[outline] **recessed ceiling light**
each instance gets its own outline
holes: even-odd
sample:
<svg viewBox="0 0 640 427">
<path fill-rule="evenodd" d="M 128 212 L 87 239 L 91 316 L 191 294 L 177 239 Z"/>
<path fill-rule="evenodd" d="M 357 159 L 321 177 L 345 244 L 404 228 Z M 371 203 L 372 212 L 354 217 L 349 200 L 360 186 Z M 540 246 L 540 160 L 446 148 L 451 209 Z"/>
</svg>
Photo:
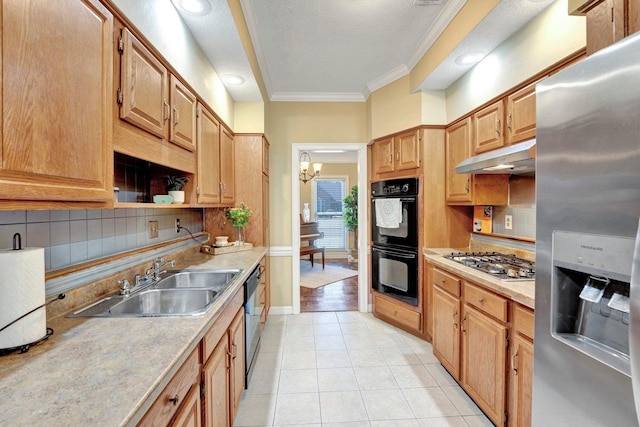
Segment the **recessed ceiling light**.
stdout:
<svg viewBox="0 0 640 427">
<path fill-rule="evenodd" d="M 467 53 L 462 55 L 457 58 L 456 57 L 455 63 L 458 65 L 464 66 L 468 66 L 478 62 L 479 61 L 484 57 L 484 53 L 478 52 L 470 52 L 472 53 Z"/>
<path fill-rule="evenodd" d="M 178 3 L 179 7 L 185 12 L 194 15 L 204 15 L 210 12 L 211 8 L 210 4 L 209 4 L 208 0 L 179 0 Z"/>
<path fill-rule="evenodd" d="M 222 77 L 223 82 L 230 85 L 239 85 L 245 82 L 244 78 L 238 75 L 234 74 L 227 74 Z"/>
</svg>

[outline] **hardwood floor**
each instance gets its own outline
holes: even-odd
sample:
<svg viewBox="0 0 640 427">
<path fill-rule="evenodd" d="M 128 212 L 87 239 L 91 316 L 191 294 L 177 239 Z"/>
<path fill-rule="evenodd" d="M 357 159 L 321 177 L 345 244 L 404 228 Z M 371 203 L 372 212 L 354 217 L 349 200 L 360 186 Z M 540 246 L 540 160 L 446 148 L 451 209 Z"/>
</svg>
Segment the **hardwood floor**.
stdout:
<svg viewBox="0 0 640 427">
<path fill-rule="evenodd" d="M 354 276 L 349 278 L 314 289 L 300 287 L 300 312 L 342 311 L 356 311 L 358 308 L 358 276 Z M 358 264 L 350 264 L 345 260 L 326 260 L 326 265 L 334 265 L 357 270 Z M 301 263 L 307 263 L 310 261 L 301 261 Z"/>
</svg>

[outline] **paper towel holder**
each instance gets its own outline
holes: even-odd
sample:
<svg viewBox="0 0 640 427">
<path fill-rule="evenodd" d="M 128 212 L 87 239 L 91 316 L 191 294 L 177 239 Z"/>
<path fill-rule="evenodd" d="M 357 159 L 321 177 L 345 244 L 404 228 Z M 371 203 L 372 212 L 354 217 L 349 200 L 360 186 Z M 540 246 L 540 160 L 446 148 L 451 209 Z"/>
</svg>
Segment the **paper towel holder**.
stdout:
<svg viewBox="0 0 640 427">
<path fill-rule="evenodd" d="M 47 327 L 45 336 L 37 340 L 30 343 L 21 345 L 16 347 L 0 349 L 0 356 L 3 356 L 12 353 L 16 351 L 20 351 L 20 353 L 26 353 L 30 348 L 43 341 L 48 339 L 54 332 L 52 328 Z M 66 295 L 62 293 L 55 298 L 43 304 L 24 314 L 1 328 L 0 329 L 0 333 L 4 330 L 28 315 L 56 301 L 64 299 Z"/>
</svg>

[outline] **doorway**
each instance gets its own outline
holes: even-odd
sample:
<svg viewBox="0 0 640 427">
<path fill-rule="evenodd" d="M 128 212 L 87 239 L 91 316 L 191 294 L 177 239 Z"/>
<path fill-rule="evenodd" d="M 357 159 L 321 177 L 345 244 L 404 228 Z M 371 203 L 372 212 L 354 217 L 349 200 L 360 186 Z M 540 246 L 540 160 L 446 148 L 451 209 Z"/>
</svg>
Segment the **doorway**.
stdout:
<svg viewBox="0 0 640 427">
<path fill-rule="evenodd" d="M 292 224 L 292 313 L 297 314 L 303 311 L 348 310 L 368 311 L 368 281 L 366 263 L 367 248 L 366 243 L 367 225 L 366 208 L 358 210 L 358 233 L 340 231 L 341 217 L 330 204 L 337 205 L 336 201 L 342 206 L 342 197 L 350 192 L 352 186 L 357 185 L 360 189 L 367 188 L 367 143 L 338 144 L 334 143 L 292 144 L 292 218 L 296 219 Z M 316 246 L 325 246 L 325 269 L 343 270 L 343 274 L 351 277 L 340 278 L 330 284 L 311 288 L 301 287 L 301 270 L 311 270 L 310 255 L 300 256 L 300 232 L 302 220 L 303 203 L 308 203 L 313 215 L 312 220 L 320 219 L 327 236 L 326 242 L 316 242 Z M 298 165 L 300 154 L 305 151 L 311 154 L 313 162 L 323 162 L 321 179 L 314 183 L 315 179 L 304 183 L 300 181 Z M 333 173 L 340 167 L 332 168 L 333 163 L 350 163 L 355 171 L 351 179 L 343 180 L 345 174 Z M 357 198 L 359 206 L 367 207 L 367 192 L 360 191 Z M 314 271 L 321 270 L 322 266 L 320 254 L 314 254 Z M 359 254 L 357 263 L 348 259 L 348 248 Z M 340 153 L 323 153 L 323 150 L 344 150 Z M 300 309 L 302 300 L 305 309 Z"/>
</svg>

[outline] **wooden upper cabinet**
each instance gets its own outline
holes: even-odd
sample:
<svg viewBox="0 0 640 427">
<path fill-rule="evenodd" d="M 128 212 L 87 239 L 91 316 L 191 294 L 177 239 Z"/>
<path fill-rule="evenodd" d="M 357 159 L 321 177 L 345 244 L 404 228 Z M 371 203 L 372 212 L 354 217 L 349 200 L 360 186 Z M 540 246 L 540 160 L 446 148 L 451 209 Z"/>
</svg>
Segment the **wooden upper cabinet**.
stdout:
<svg viewBox="0 0 640 427">
<path fill-rule="evenodd" d="M 394 137 L 394 147 L 396 152 L 395 154 L 396 170 L 401 170 L 414 169 L 420 167 L 420 131 L 411 131 L 406 133 L 401 134 Z"/>
<path fill-rule="evenodd" d="M 471 191 L 471 187 L 474 176 L 469 174 L 456 174 L 455 167 L 462 161 L 471 156 L 471 132 L 472 126 L 471 117 L 469 117 L 449 127 L 445 131 L 445 158 L 446 198 L 447 202 L 471 202 L 472 198 Z"/>
<path fill-rule="evenodd" d="M 393 137 L 389 137 L 374 142 L 373 147 L 373 161 L 374 174 L 379 174 L 391 172 L 395 171 Z"/>
<path fill-rule="evenodd" d="M 507 114 L 506 118 L 507 138 L 507 144 L 512 144 L 534 138 L 536 134 L 536 101 L 535 84 L 531 84 L 507 97 Z"/>
<path fill-rule="evenodd" d="M 584 3 L 570 12 L 573 14 L 586 16 L 587 48 L 587 56 L 595 52 L 618 41 L 640 29 L 640 0 L 585 0 Z"/>
<path fill-rule="evenodd" d="M 119 48 L 121 52 L 121 86 L 119 92 L 120 118 L 125 120 L 159 137 L 165 137 L 167 130 L 167 123 L 170 117 L 168 98 L 169 74 L 166 68 L 128 29 L 123 28 Z"/>
<path fill-rule="evenodd" d="M 472 138 L 473 142 L 473 153 L 476 154 L 503 147 L 505 143 L 503 128 L 504 104 L 502 100 L 490 105 L 479 111 L 472 116 L 474 133 Z"/>
<path fill-rule="evenodd" d="M 200 104 L 197 125 L 197 139 L 198 143 L 197 154 L 198 161 L 197 186 L 197 202 L 203 204 L 220 202 L 220 124 L 213 114 L 206 108 Z"/>
<path fill-rule="evenodd" d="M 262 168 L 263 174 L 264 174 L 268 176 L 269 174 L 269 144 L 266 138 L 262 136 Z"/>
<path fill-rule="evenodd" d="M 171 120 L 169 141 L 193 152 L 196 148 L 196 114 L 197 100 L 194 94 L 172 74 L 170 77 Z"/>
<path fill-rule="evenodd" d="M 221 203 L 228 206 L 233 205 L 235 201 L 234 170 L 235 166 L 234 143 L 234 136 L 223 126 L 220 133 L 220 169 L 221 191 Z"/>
<path fill-rule="evenodd" d="M 0 199 L 63 201 L 113 201 L 112 108 L 113 68 L 113 16 L 98 0 L 71 0 L 60 2 L 41 1 L 2 1 L 2 84 L 2 140 L 0 150 Z"/>
</svg>

